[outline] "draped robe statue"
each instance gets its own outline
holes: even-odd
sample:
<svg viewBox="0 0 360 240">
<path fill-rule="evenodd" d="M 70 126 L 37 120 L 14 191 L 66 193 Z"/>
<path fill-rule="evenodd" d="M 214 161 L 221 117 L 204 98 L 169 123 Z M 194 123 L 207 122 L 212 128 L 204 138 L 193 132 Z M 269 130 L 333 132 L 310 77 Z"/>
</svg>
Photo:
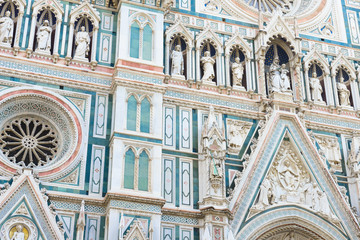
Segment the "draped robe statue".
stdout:
<svg viewBox="0 0 360 240">
<path fill-rule="evenodd" d="M 203 76 L 201 80 L 205 82 L 210 82 L 215 78 L 214 67 L 215 61 L 210 55 L 210 51 L 205 51 L 204 55 L 201 59 L 201 63 L 203 67 Z"/>
<path fill-rule="evenodd" d="M 0 18 L 0 43 L 10 45 L 12 41 L 13 35 L 13 29 L 14 25 L 13 21 L 10 17 L 10 11 L 6 11 L 4 17 Z"/>
<path fill-rule="evenodd" d="M 19 225 L 16 226 L 16 230 L 17 230 L 12 237 L 11 240 L 25 240 L 25 236 L 23 230 L 23 226 L 19 224 Z"/>
<path fill-rule="evenodd" d="M 238 57 L 236 57 L 235 60 L 234 64 L 233 62 L 231 69 L 232 67 L 233 84 L 233 85 L 238 86 L 242 86 L 242 80 L 244 68 L 242 63 L 240 62 L 240 58 Z"/>
<path fill-rule="evenodd" d="M 344 106 L 348 106 L 350 105 L 350 101 L 349 99 L 350 95 L 350 91 L 347 88 L 347 87 L 344 82 L 344 78 L 342 76 L 340 79 L 340 82 L 337 83 L 338 95 L 339 95 L 340 105 Z"/>
<path fill-rule="evenodd" d="M 271 92 L 281 92 L 281 88 L 280 85 L 282 81 L 280 72 L 281 68 L 279 64 L 279 59 L 277 58 L 276 57 L 270 67 L 270 78 Z"/>
<path fill-rule="evenodd" d="M 310 78 L 310 82 L 311 94 L 312 100 L 316 102 L 323 102 L 322 95 L 321 95 L 323 92 L 322 85 L 321 87 L 320 81 L 317 77 L 317 75 L 315 71 L 314 71 L 312 75 L 312 78 Z"/>
<path fill-rule="evenodd" d="M 38 30 L 37 35 L 37 50 L 44 51 L 50 53 L 51 43 L 51 37 L 52 29 L 49 25 L 49 21 L 47 20 L 45 20 Z"/>
<path fill-rule="evenodd" d="M 81 30 L 76 35 L 75 43 L 77 47 L 76 48 L 74 58 L 80 59 L 83 60 L 87 58 L 90 48 L 89 49 L 90 42 L 90 38 L 88 32 L 85 31 L 85 27 L 83 26 L 82 25 Z"/>
<path fill-rule="evenodd" d="M 172 61 L 172 67 L 171 71 L 172 75 L 183 75 L 184 64 L 183 55 L 181 50 L 181 46 L 180 45 L 176 45 L 174 50 L 173 50 L 171 55 Z"/>
</svg>

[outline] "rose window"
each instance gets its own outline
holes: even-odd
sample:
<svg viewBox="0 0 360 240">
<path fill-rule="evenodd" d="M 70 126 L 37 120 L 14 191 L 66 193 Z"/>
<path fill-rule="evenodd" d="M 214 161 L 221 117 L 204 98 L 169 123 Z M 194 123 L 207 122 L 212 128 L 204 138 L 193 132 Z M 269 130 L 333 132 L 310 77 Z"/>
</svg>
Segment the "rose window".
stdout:
<svg viewBox="0 0 360 240">
<path fill-rule="evenodd" d="M 277 9 L 281 9 L 283 12 L 287 12 L 290 11 L 293 6 L 294 2 L 294 0 L 243 0 L 250 6 L 256 8 L 262 11 L 263 12 L 273 12 Z"/>
<path fill-rule="evenodd" d="M 32 117 L 14 118 L 5 125 L 0 134 L 0 148 L 5 156 L 11 161 L 21 166 L 31 167 L 42 166 L 48 163 L 54 159 L 58 150 L 58 135 L 53 126 L 47 121 Z"/>
</svg>

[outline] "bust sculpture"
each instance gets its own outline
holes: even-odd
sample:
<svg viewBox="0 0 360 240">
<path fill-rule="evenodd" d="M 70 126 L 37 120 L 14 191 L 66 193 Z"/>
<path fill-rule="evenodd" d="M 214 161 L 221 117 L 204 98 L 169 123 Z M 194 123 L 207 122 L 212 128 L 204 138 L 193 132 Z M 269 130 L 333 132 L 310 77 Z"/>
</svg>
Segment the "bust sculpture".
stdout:
<svg viewBox="0 0 360 240">
<path fill-rule="evenodd" d="M 203 76 L 201 80 L 205 82 L 210 82 L 215 78 L 214 67 L 215 61 L 210 55 L 210 51 L 205 51 L 204 55 L 201 59 L 201 63 L 203 67 Z"/>
<path fill-rule="evenodd" d="M 183 75 L 184 64 L 182 50 L 181 52 L 181 47 L 180 45 L 176 45 L 174 50 L 172 52 L 171 56 L 172 60 L 172 64 L 171 73 L 173 75 Z"/>
<path fill-rule="evenodd" d="M 37 33 L 37 50 L 44 51 L 48 53 L 50 53 L 51 43 L 51 37 L 52 29 L 49 25 L 49 21 L 47 20 L 46 19 L 40 27 Z"/>
<path fill-rule="evenodd" d="M 20 224 L 19 223 L 16 227 L 16 232 L 14 232 L 14 234 L 11 239 L 12 240 L 25 240 L 25 236 L 23 230 L 23 226 Z"/>
<path fill-rule="evenodd" d="M 10 11 L 6 11 L 4 17 L 0 18 L 0 43 L 8 45 L 10 45 L 12 41 L 13 35 L 13 28 L 14 24 L 12 19 L 10 17 L 11 14 Z"/>
<path fill-rule="evenodd" d="M 236 57 L 235 60 L 234 64 L 233 62 L 231 69 L 232 67 L 233 84 L 235 86 L 242 86 L 242 80 L 244 68 L 242 63 L 240 62 L 240 58 L 238 57 Z"/>
<path fill-rule="evenodd" d="M 74 58 L 75 58 L 83 60 L 87 57 L 90 49 L 89 47 L 90 43 L 90 38 L 88 32 L 85 31 L 85 26 L 81 26 L 80 31 L 76 34 L 75 45 L 76 43 L 76 48 Z"/>
</svg>

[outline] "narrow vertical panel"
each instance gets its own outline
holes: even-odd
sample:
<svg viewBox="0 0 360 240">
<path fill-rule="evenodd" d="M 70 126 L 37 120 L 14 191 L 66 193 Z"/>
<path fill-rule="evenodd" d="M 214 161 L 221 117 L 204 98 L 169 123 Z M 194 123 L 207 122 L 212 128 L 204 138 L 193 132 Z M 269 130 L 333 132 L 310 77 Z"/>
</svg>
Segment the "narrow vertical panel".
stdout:
<svg viewBox="0 0 360 240">
<path fill-rule="evenodd" d="M 101 33 L 100 52 L 100 61 L 106 63 L 110 63 L 111 61 L 111 56 L 112 36 L 111 34 L 107 34 Z"/>
<path fill-rule="evenodd" d="M 147 97 L 145 97 L 141 102 L 140 125 L 140 130 L 141 132 L 150 133 L 150 124 L 151 118 L 150 120 L 151 113 L 150 115 L 151 108 L 150 103 Z"/>
<path fill-rule="evenodd" d="M 90 180 L 91 178 L 90 185 L 90 193 L 93 194 L 101 194 L 102 192 L 103 178 L 104 166 L 105 148 L 106 147 L 102 146 L 93 145 L 92 156 L 91 169 L 91 173 Z"/>
<path fill-rule="evenodd" d="M 180 141 L 181 145 L 181 149 L 186 150 L 191 150 L 191 131 L 192 133 L 191 124 L 191 110 L 183 109 L 180 110 L 181 114 L 181 117 L 180 122 L 181 126 L 180 133 L 181 137 Z"/>
<path fill-rule="evenodd" d="M 143 50 L 142 48 L 143 54 L 143 59 L 146 60 L 151 61 L 152 59 L 152 51 L 153 47 L 152 34 L 153 32 L 149 24 L 148 24 L 144 27 L 143 32 Z"/>
<path fill-rule="evenodd" d="M 146 152 L 144 151 L 140 154 L 139 160 L 139 164 L 138 183 L 138 190 L 147 191 L 148 191 L 148 186 L 149 168 L 149 158 Z"/>
<path fill-rule="evenodd" d="M 93 136 L 96 137 L 102 138 L 106 138 L 107 116 L 107 109 L 108 95 L 102 94 L 97 94 L 96 97 L 96 107 L 94 119 L 94 125 Z"/>
<path fill-rule="evenodd" d="M 213 229 L 213 239 L 216 240 L 221 240 L 225 239 L 223 237 L 223 228 L 221 227 L 214 226 Z"/>
<path fill-rule="evenodd" d="M 124 188 L 130 189 L 134 189 L 134 179 L 135 161 L 135 155 L 132 149 L 130 149 L 126 152 L 125 156 L 125 160 L 124 179 Z"/>
<path fill-rule="evenodd" d="M 73 239 L 73 232 L 74 228 L 73 223 L 73 216 L 67 215 L 61 215 L 63 214 L 59 215 L 61 220 L 63 223 L 63 227 L 67 235 L 67 238 L 64 239 L 68 240 Z"/>
<path fill-rule="evenodd" d="M 181 204 L 184 205 L 190 206 L 191 204 L 191 167 L 189 162 L 181 162 Z"/>
<path fill-rule="evenodd" d="M 171 107 L 165 107 L 164 116 L 164 145 L 170 147 L 175 147 L 175 124 L 176 124 L 174 120 L 175 120 L 175 109 Z"/>
<path fill-rule="evenodd" d="M 173 195 L 174 177 L 174 161 L 169 159 L 164 159 L 164 184 L 163 189 L 164 197 L 167 203 L 173 203 L 174 193 Z"/>
<path fill-rule="evenodd" d="M 133 94 L 128 98 L 127 105 L 127 129 L 129 130 L 136 131 L 137 113 L 137 101 Z"/>
<path fill-rule="evenodd" d="M 175 239 L 173 237 L 174 233 L 174 229 L 170 227 L 163 227 L 162 239 L 165 240 L 171 240 Z"/>
<path fill-rule="evenodd" d="M 350 33 L 351 38 L 351 42 L 355 44 L 360 44 L 359 35 L 358 19 L 356 13 L 357 12 L 349 11 L 347 12 L 348 16 L 348 21 Z"/>
<path fill-rule="evenodd" d="M 130 57 L 137 58 L 139 58 L 139 52 L 140 34 L 140 28 L 136 21 L 131 26 L 131 30 L 130 53 Z"/>
<path fill-rule="evenodd" d="M 191 6 L 191 1 L 189 0 L 179 0 L 179 8 L 182 9 L 186 10 L 190 10 Z"/>
<path fill-rule="evenodd" d="M 113 15 L 108 13 L 103 13 L 102 15 L 102 19 L 101 24 L 102 22 L 102 28 L 103 30 L 112 31 L 113 25 Z"/>
<path fill-rule="evenodd" d="M 192 240 L 192 231 L 189 229 L 182 229 L 181 232 L 181 240 Z"/>
<path fill-rule="evenodd" d="M 87 218 L 86 231 L 86 235 L 85 239 L 88 240 L 99 240 L 99 235 L 100 231 L 99 230 L 100 218 L 96 216 L 88 216 Z"/>
</svg>

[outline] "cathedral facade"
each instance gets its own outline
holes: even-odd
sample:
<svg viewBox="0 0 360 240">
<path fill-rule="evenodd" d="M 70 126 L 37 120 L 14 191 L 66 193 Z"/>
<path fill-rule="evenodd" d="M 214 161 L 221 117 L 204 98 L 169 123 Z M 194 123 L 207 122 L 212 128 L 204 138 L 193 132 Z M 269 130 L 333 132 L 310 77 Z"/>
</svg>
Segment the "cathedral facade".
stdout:
<svg viewBox="0 0 360 240">
<path fill-rule="evenodd" d="M 360 240 L 360 40 L 360 0 L 177 0 L 0 0 L 0 240 L 285 240 Z"/>
</svg>

